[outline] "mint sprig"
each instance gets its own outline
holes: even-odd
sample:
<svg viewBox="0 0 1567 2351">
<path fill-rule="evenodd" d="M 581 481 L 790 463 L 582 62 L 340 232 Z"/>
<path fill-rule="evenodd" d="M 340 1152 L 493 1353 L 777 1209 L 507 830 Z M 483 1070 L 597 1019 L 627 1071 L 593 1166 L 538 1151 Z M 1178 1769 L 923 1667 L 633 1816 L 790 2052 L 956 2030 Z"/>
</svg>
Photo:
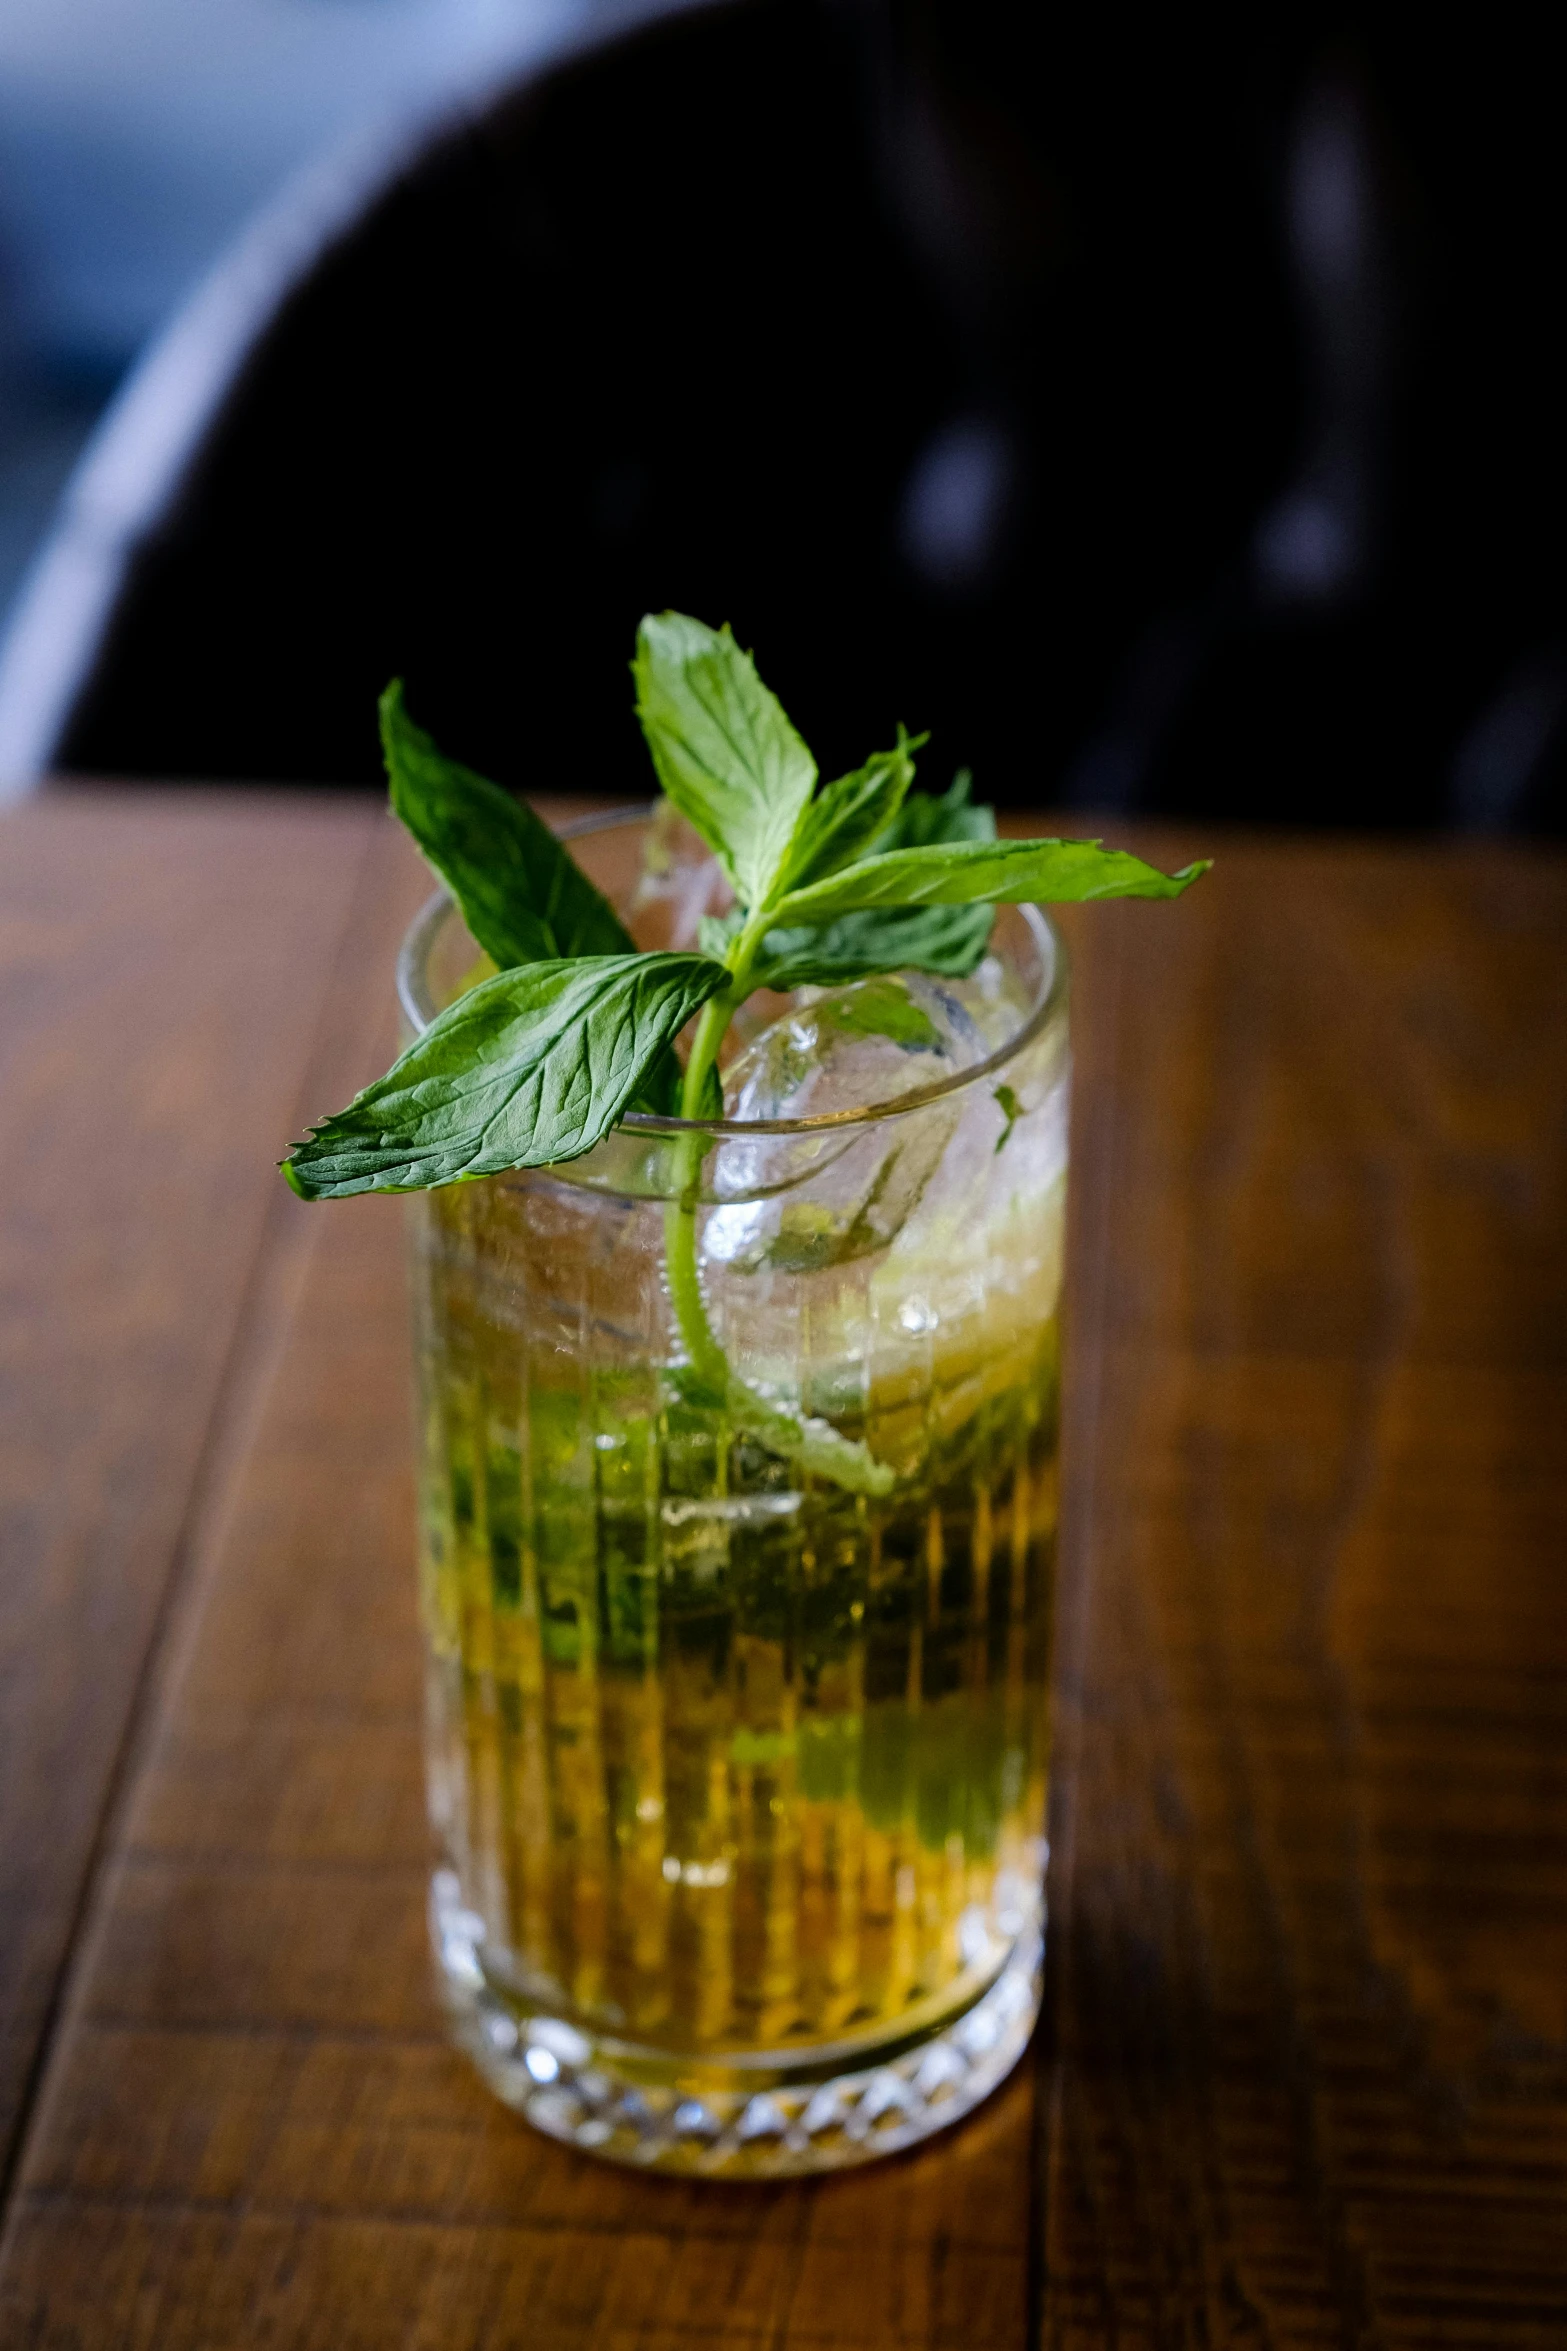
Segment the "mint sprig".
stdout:
<svg viewBox="0 0 1567 2351">
<path fill-rule="evenodd" d="M 695 1215 L 708 1122 L 722 1114 L 718 1052 L 734 1014 L 757 987 L 829 986 L 912 968 L 952 976 L 972 971 L 986 950 L 996 903 L 1177 896 L 1208 868 L 1205 860 L 1171 875 L 1095 841 L 998 841 L 992 811 L 971 804 L 966 773 L 941 797 L 914 792 L 914 757 L 925 741 L 899 729 L 895 745 L 817 792 L 817 763 L 729 630 L 669 612 L 642 621 L 633 665 L 637 711 L 663 791 L 714 851 L 736 894 L 732 912 L 703 921 L 699 953 L 639 953 L 613 910 L 531 809 L 442 754 L 408 716 L 398 683 L 381 700 L 382 731 L 393 807 L 452 892 L 471 933 L 499 968 L 444 1009 L 387 1073 L 289 1153 L 283 1173 L 305 1199 L 430 1188 L 514 1169 L 560 1164 L 590 1151 L 633 1108 L 681 1116 L 665 1222 L 667 1282 L 686 1359 L 678 1381 L 778 1454 L 855 1492 L 886 1493 L 893 1475 L 860 1444 L 736 1375 L 709 1324 L 699 1275 Z M 698 1015 L 683 1072 L 672 1045 Z"/>
<path fill-rule="evenodd" d="M 631 1106 L 652 1064 L 691 1017 L 727 980 L 723 966 L 698 954 L 636 953 L 534 963 L 496 974 L 459 996 L 382 1076 L 289 1155 L 284 1173 L 305 1198 L 342 1197 L 369 1191 L 429 1189 L 517 1168 L 569 1161 L 595 1147 Z"/>
</svg>

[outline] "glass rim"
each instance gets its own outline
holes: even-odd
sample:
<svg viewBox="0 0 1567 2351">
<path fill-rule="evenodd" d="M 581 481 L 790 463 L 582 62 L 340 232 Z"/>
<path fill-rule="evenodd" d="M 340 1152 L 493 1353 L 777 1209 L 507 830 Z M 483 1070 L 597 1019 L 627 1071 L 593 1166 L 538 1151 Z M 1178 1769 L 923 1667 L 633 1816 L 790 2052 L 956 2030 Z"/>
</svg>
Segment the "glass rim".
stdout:
<svg viewBox="0 0 1567 2351">
<path fill-rule="evenodd" d="M 626 1111 L 617 1125 L 638 1135 L 663 1138 L 702 1133 L 716 1141 L 742 1141 L 760 1136 L 791 1137 L 834 1132 L 904 1116 L 999 1075 L 1052 1023 L 1066 999 L 1068 979 L 1067 955 L 1060 931 L 1043 908 L 1029 904 L 1015 906 L 1034 935 L 1046 973 L 1032 1009 L 1004 1045 L 977 1063 L 881 1102 L 793 1119 L 693 1118 Z M 421 984 L 434 936 L 449 913 L 461 913 L 452 892 L 443 884 L 419 907 L 403 939 L 397 960 L 396 981 L 399 1004 L 417 1039 L 438 1016 Z M 562 841 L 653 819 L 659 802 L 643 802 L 590 812 L 557 828 Z"/>
</svg>

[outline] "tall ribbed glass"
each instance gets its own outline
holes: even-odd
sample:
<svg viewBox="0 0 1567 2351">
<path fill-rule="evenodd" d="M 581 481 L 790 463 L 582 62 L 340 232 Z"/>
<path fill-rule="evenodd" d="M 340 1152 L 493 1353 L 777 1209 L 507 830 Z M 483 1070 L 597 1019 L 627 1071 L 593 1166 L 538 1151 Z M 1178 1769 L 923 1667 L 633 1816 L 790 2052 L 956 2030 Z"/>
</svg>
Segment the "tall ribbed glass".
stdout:
<svg viewBox="0 0 1567 2351">
<path fill-rule="evenodd" d="M 916 1056 L 892 1098 L 802 1118 L 712 1124 L 695 1212 L 705 1309 L 736 1374 L 767 1398 L 862 1442 L 892 1476 L 886 1493 L 857 1491 L 783 1456 L 688 1380 L 665 1273 L 666 1200 L 682 1179 L 681 1122 L 636 1119 L 573 1165 L 459 1185 L 410 1202 L 421 1468 L 421 1585 L 428 1658 L 433 1943 L 454 2032 L 500 2095 L 557 2138 L 638 2164 L 745 2177 L 833 2167 L 906 2145 L 969 2110 L 1017 2061 L 1038 2009 L 1057 1470 L 1058 1320 L 1066 1146 L 1066 988 L 1056 936 L 1033 911 L 1003 908 L 988 962 L 941 1016 L 981 1022 L 978 1059 L 929 1077 Z M 689 842 L 650 839 L 644 818 L 592 829 L 572 845 L 645 945 L 685 944 L 715 878 Z M 462 985 L 478 954 L 448 902 L 435 900 L 411 932 L 401 971 L 405 1016 L 418 1027 Z"/>
</svg>

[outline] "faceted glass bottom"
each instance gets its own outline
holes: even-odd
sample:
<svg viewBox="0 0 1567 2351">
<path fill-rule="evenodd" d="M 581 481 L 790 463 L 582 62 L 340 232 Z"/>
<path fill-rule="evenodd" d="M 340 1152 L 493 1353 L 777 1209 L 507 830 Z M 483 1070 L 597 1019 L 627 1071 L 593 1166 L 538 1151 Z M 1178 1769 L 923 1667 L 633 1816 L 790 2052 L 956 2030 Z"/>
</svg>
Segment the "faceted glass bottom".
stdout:
<svg viewBox="0 0 1567 2351">
<path fill-rule="evenodd" d="M 1034 1899 L 999 1971 L 975 1999 L 936 2028 L 826 2049 L 678 2059 L 667 2052 L 588 2034 L 564 2019 L 531 2011 L 490 1984 L 482 1966 L 483 1922 L 463 1905 L 456 1873 L 439 1868 L 432 1877 L 430 1923 L 437 1978 L 454 2038 L 498 2096 L 542 2132 L 580 2151 L 638 2168 L 729 2180 L 770 2179 L 843 2169 L 907 2149 L 965 2117 L 1003 2081 L 1023 2055 L 1038 2015 L 1042 1988 L 1044 1908 Z"/>
</svg>

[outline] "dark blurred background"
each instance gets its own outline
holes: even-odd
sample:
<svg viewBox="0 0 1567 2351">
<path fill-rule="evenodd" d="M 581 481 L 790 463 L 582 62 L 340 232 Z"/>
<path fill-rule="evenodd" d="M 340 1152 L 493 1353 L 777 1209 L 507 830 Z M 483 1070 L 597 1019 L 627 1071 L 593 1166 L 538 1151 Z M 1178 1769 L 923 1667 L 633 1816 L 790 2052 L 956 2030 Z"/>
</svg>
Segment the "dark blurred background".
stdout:
<svg viewBox="0 0 1567 2351">
<path fill-rule="evenodd" d="M 1559 75 L 1547 26 L 1500 15 L 1397 25 L 1362 9 L 1287 8 L 1244 24 L 1112 10 L 1034 11 L 994 0 L 734 0 L 600 39 L 580 57 L 497 89 L 376 183 L 280 286 L 273 277 L 211 393 L 141 503 L 129 494 L 108 587 L 34 606 L 30 647 L 75 625 L 70 661 L 20 652 L 14 636 L 0 697 L 11 697 L 11 740 L 69 771 L 375 784 L 375 696 L 395 671 L 413 708 L 453 752 L 520 788 L 639 795 L 648 785 L 625 673 L 638 614 L 669 604 L 731 621 L 831 772 L 887 738 L 896 720 L 932 730 L 930 781 L 960 763 L 1002 804 L 1364 826 L 1560 832 L 1567 821 L 1567 595 L 1563 594 L 1564 148 Z M 56 662 L 53 716 L 22 713 L 35 663 Z"/>
</svg>

